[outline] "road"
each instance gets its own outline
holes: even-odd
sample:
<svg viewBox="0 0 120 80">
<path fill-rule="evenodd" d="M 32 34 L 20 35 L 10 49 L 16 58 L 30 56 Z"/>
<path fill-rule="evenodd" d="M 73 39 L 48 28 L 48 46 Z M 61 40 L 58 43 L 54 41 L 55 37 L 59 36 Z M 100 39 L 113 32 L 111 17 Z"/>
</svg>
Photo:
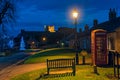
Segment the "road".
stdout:
<svg viewBox="0 0 120 80">
<path fill-rule="evenodd" d="M 5 68 L 14 64 L 20 62 L 27 57 L 31 55 L 31 53 L 20 52 L 15 54 L 14 54 L 10 56 L 4 57 L 0 57 L 0 71 Z"/>
</svg>

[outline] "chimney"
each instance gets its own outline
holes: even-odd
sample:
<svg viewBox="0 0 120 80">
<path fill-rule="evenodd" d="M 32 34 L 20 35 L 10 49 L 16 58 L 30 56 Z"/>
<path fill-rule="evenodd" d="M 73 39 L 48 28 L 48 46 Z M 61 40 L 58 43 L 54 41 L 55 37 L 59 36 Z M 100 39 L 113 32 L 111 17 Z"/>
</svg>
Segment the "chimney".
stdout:
<svg viewBox="0 0 120 80">
<path fill-rule="evenodd" d="M 114 7 L 113 12 L 113 19 L 116 19 L 116 11 Z"/>
<path fill-rule="evenodd" d="M 82 28 L 80 28 L 79 30 L 80 34 L 82 32 Z"/>
<path fill-rule="evenodd" d="M 113 9 L 110 8 L 109 13 L 109 21 L 116 19 L 116 13 L 115 8 Z"/>
<path fill-rule="evenodd" d="M 84 28 L 85 31 L 88 31 L 89 30 L 89 26 L 86 24 Z"/>
<path fill-rule="evenodd" d="M 93 22 L 93 26 L 96 27 L 97 27 L 98 23 L 98 20 L 96 18 Z"/>
</svg>

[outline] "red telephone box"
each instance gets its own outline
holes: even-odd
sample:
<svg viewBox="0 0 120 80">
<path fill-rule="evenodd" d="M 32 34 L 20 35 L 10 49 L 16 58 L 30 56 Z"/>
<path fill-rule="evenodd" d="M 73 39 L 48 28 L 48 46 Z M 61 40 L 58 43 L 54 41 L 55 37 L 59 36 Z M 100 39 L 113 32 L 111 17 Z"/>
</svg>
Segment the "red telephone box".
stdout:
<svg viewBox="0 0 120 80">
<path fill-rule="evenodd" d="M 91 47 L 92 57 L 92 61 L 93 65 L 106 65 L 107 63 L 107 35 L 105 30 L 101 29 L 95 29 L 97 30 L 93 30 L 91 33 Z"/>
</svg>

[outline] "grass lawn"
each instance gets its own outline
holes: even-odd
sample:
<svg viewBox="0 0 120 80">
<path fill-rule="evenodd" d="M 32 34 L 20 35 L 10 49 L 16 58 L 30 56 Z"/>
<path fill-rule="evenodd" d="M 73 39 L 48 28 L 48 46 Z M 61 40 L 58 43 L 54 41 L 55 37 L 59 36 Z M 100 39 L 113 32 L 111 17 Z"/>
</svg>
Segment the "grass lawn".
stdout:
<svg viewBox="0 0 120 80">
<path fill-rule="evenodd" d="M 47 76 L 41 76 L 41 77 L 40 79 L 40 75 L 42 75 L 46 73 L 46 69 L 39 70 L 30 72 L 20 75 L 17 76 L 11 79 L 12 80 L 117 80 L 117 79 L 113 77 L 113 68 L 106 68 L 100 67 L 96 68 L 98 69 L 98 74 L 93 73 L 93 67 L 89 65 L 77 65 L 76 68 L 76 74 L 77 75 L 73 76 L 62 74 L 60 74 L 56 76 L 57 75 L 50 75 L 46 77 Z M 57 72 L 59 72 L 58 69 Z"/>
<path fill-rule="evenodd" d="M 51 59 L 64 58 L 71 58 L 75 57 L 75 51 L 73 49 L 65 48 L 52 48 L 54 49 L 49 49 L 43 50 L 39 52 L 32 56 L 31 56 L 24 62 L 25 64 L 34 63 L 46 62 L 46 59 Z"/>
<path fill-rule="evenodd" d="M 77 65 L 76 68 L 76 74 L 75 76 L 71 76 L 67 74 L 61 74 L 61 73 L 59 69 L 53 70 L 53 73 L 55 73 L 55 75 L 49 75 L 45 76 L 44 74 L 46 74 L 46 68 L 41 70 L 38 70 L 22 74 L 15 77 L 10 80 L 117 80 L 117 79 L 113 77 L 113 70 L 114 72 L 113 68 L 98 67 L 97 70 L 98 68 L 98 74 L 93 73 L 93 66 L 87 65 Z M 43 50 L 39 52 L 34 55 L 30 56 L 24 63 L 28 64 L 29 63 L 37 63 L 46 62 L 46 59 L 50 59 L 63 58 L 71 58 L 75 57 L 75 51 L 71 49 L 65 48 L 52 48 L 54 49 L 49 49 Z M 90 54 L 86 56 L 86 62 L 89 63 L 87 62 L 92 63 L 90 62 L 91 60 L 91 59 Z M 79 56 L 80 63 L 82 60 L 80 55 Z M 56 72 L 60 72 L 60 74 L 57 75 Z M 65 72 L 68 70 L 66 69 L 63 71 Z"/>
</svg>

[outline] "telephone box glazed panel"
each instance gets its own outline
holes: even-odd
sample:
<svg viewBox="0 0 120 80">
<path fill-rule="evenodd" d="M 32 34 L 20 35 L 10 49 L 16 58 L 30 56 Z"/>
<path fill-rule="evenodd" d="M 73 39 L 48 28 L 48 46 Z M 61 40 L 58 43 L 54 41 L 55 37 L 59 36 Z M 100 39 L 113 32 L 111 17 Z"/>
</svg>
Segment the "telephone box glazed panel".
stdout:
<svg viewBox="0 0 120 80">
<path fill-rule="evenodd" d="M 98 30 L 93 30 L 91 33 L 91 47 L 92 57 L 92 61 L 93 65 L 106 65 L 107 63 L 107 41 L 106 37 L 107 39 L 106 31 L 102 29 L 96 29 Z"/>
</svg>

